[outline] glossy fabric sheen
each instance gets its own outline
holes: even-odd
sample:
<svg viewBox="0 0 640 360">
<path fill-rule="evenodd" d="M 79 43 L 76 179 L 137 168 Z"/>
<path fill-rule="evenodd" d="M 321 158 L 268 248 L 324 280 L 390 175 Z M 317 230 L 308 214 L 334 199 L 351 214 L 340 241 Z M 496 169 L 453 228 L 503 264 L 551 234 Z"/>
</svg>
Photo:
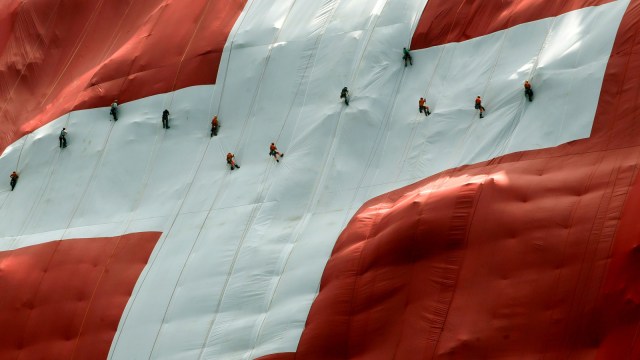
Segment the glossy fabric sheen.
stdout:
<svg viewBox="0 0 640 360">
<path fill-rule="evenodd" d="M 214 1 L 210 0 L 188 0 L 188 7 L 184 1 L 154 0 L 139 1 L 129 0 L 89 1 L 83 0 L 4 0 L 0 6 L 0 67 L 0 153 L 15 140 L 64 114 L 74 110 L 107 106 L 116 98 L 121 103 L 190 86 L 215 83 L 221 54 L 231 28 L 244 7 L 245 0 Z"/>
</svg>

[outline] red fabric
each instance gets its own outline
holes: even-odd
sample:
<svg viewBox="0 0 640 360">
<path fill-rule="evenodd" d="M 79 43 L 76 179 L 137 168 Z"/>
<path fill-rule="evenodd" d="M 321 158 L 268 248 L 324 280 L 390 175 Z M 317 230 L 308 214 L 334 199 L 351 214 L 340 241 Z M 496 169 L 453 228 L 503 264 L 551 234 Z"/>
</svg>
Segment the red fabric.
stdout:
<svg viewBox="0 0 640 360">
<path fill-rule="evenodd" d="M 295 357 L 295 353 L 289 352 L 291 353 L 283 353 L 271 355 L 260 357 L 260 360 L 293 360 L 297 357 Z"/>
<path fill-rule="evenodd" d="M 0 341 L 0 358 L 25 360 L 50 358 L 65 359 L 102 359 L 106 358 L 123 311 L 135 284 L 161 233 L 131 233 L 120 237 L 106 238 L 79 239 L 50 242 L 9 251 L 0 252 Z"/>
<path fill-rule="evenodd" d="M 599 332 L 607 335 L 604 339 L 597 358 L 602 360 L 611 359 L 640 359 L 640 342 L 636 339 L 640 331 L 640 309 L 638 305 L 640 301 L 640 287 L 638 283 L 640 276 L 640 221 L 640 180 L 637 167 L 635 167 L 635 179 L 626 201 L 615 236 L 615 243 L 611 256 L 615 261 L 611 262 L 604 285 L 601 290 L 596 314 L 598 322 L 594 324 Z M 609 231 L 614 230 L 610 227 Z"/>
<path fill-rule="evenodd" d="M 215 82 L 223 48 L 232 27 L 244 7 L 246 0 L 190 0 L 187 4 L 181 1 L 159 0 L 134 1 L 130 0 L 89 1 L 81 0 L 3 0 L 0 4 L 0 103 L 0 153 L 9 145 L 25 134 L 72 110 L 108 106 L 116 97 L 121 103 L 194 85 L 211 84 Z"/>
<path fill-rule="evenodd" d="M 483 1 L 457 0 L 429 0 L 426 5 L 411 42 L 411 49 L 415 50 L 455 42 L 460 42 L 479 37 L 525 23 L 556 16 L 575 10 L 587 7 L 601 5 L 615 0 L 566 0 L 560 1 L 538 0 L 517 0 Z"/>
<path fill-rule="evenodd" d="M 314 302 L 295 354 L 270 355 L 269 360 L 396 359 L 539 359 L 635 359 L 640 358 L 640 216 L 640 94 L 640 34 L 640 0 L 633 0 L 623 18 L 607 67 L 591 137 L 552 148 L 511 154 L 489 161 L 447 171 L 367 202 L 343 231 L 325 268 L 318 297 Z M 443 1 L 428 2 L 445 6 Z M 465 2 L 472 7 L 480 2 Z"/>
</svg>

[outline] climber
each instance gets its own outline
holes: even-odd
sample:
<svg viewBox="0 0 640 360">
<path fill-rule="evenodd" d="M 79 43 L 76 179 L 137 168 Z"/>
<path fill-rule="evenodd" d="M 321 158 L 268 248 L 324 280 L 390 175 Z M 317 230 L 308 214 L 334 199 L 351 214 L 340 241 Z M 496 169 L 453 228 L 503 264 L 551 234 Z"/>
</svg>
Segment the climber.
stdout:
<svg viewBox="0 0 640 360">
<path fill-rule="evenodd" d="M 10 174 L 11 181 L 10 179 L 11 191 L 13 191 L 17 183 L 19 176 L 16 172 L 17 171 L 13 171 L 11 175 Z"/>
<path fill-rule="evenodd" d="M 346 86 L 342 89 L 341 93 L 340 98 L 343 98 L 347 107 L 349 104 L 349 92 Z"/>
<path fill-rule="evenodd" d="M 113 120 L 116 121 L 118 120 L 117 110 L 118 104 L 118 100 L 116 99 L 111 105 L 110 111 L 110 115 L 114 116 L 113 117 Z"/>
<path fill-rule="evenodd" d="M 284 153 L 279 152 L 277 149 L 277 148 L 273 142 L 272 144 L 271 142 L 269 155 L 274 157 L 278 163 L 279 161 L 278 157 L 283 157 L 284 155 Z"/>
<path fill-rule="evenodd" d="M 425 99 L 421 97 L 419 100 L 419 112 L 422 113 L 424 112 L 425 116 L 427 116 L 431 114 L 431 113 L 428 106 L 425 105 L 426 101 Z"/>
<path fill-rule="evenodd" d="M 226 157 L 227 161 L 227 162 L 230 166 L 231 170 L 234 170 L 234 168 L 240 168 L 235 162 L 234 154 L 230 153 L 228 153 Z"/>
<path fill-rule="evenodd" d="M 59 144 L 60 148 L 66 148 L 67 145 L 66 136 L 67 135 L 66 128 L 63 128 L 60 133 L 59 138 Z"/>
<path fill-rule="evenodd" d="M 404 48 L 403 49 L 403 58 L 405 67 L 407 67 L 407 63 L 408 61 L 411 66 L 412 64 L 412 58 L 409 52 L 406 47 Z"/>
<path fill-rule="evenodd" d="M 525 96 L 530 100 L 528 101 L 532 102 L 533 96 L 533 91 L 531 85 L 528 81 L 525 81 L 524 84 L 525 92 Z"/>
<path fill-rule="evenodd" d="M 211 124 L 211 137 L 216 136 L 217 136 L 219 127 L 220 126 L 219 123 L 217 115 L 213 117 Z"/>
<path fill-rule="evenodd" d="M 168 110 L 166 109 L 165 109 L 162 114 L 162 124 L 164 129 L 168 129 L 170 128 L 168 124 L 169 120 L 169 116 L 170 114 Z"/>
<path fill-rule="evenodd" d="M 478 97 L 475 100 L 475 109 L 478 109 L 480 112 L 479 118 L 483 118 L 483 112 L 486 111 L 484 107 L 482 105 L 482 100 L 480 96 L 476 96 Z"/>
</svg>

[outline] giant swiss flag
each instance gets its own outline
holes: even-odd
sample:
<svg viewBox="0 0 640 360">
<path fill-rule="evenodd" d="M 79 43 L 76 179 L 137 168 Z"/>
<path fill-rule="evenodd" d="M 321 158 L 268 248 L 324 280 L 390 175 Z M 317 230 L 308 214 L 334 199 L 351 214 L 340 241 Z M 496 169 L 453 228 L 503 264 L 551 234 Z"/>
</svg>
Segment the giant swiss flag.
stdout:
<svg viewBox="0 0 640 360">
<path fill-rule="evenodd" d="M 504 1 L 485 4 L 460 0 L 294 1 L 132 1 L 31 0 L 0 4 L 1 147 L 0 174 L 16 169 L 22 174 L 16 190 L 0 192 L 0 316 L 5 319 L 0 344 L 2 358 L 141 358 L 282 359 L 567 358 L 637 358 L 636 212 L 637 148 L 636 103 L 638 3 L 634 1 Z M 121 101 L 119 122 L 110 121 L 106 106 L 116 97 Z M 537 96 L 531 104 L 521 94 L 524 79 L 532 81 Z M 403 68 L 400 49 L 411 42 L 414 65 Z M 232 172 L 223 163 L 226 152 L 234 152 L 242 168 Z M 223 123 L 219 136 L 209 137 L 209 121 L 216 113 Z M 287 155 L 277 164 L 266 153 L 272 141 Z M 472 105 L 476 95 L 483 96 L 487 114 L 480 120 Z M 351 88 L 353 102 L 346 108 L 337 97 L 342 86 Z M 417 111 L 417 98 L 426 97 L 433 114 L 426 118 Z M 69 148 L 59 150 L 56 137 L 63 126 L 68 130 Z M 171 129 L 161 128 L 160 113 L 169 108 Z"/>
</svg>

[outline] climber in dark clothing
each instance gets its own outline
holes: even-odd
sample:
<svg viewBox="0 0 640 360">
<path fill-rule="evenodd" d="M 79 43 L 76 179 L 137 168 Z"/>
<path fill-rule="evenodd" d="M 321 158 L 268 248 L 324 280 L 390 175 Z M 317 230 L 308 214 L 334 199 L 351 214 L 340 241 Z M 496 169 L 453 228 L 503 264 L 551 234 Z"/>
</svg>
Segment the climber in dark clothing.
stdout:
<svg viewBox="0 0 640 360">
<path fill-rule="evenodd" d="M 66 128 L 63 128 L 60 133 L 59 138 L 59 144 L 60 148 L 66 148 L 67 145 L 66 136 L 67 135 Z"/>
<path fill-rule="evenodd" d="M 349 92 L 347 88 L 348 87 L 344 87 L 341 92 L 340 98 L 344 99 L 346 105 L 348 106 L 349 104 Z"/>
<path fill-rule="evenodd" d="M 403 49 L 403 58 L 405 66 L 406 67 L 407 67 L 407 63 L 408 61 L 411 66 L 412 64 L 412 58 L 409 52 L 406 47 L 404 48 Z"/>
<path fill-rule="evenodd" d="M 169 116 L 170 114 L 168 110 L 166 109 L 165 109 L 162 114 L 162 120 L 163 128 L 168 129 L 170 128 L 168 124 L 169 120 Z"/>
<path fill-rule="evenodd" d="M 114 121 L 117 121 L 118 119 L 117 109 L 118 107 L 118 100 L 116 99 L 111 105 L 110 111 L 110 115 L 112 115 Z"/>
<path fill-rule="evenodd" d="M 10 179 L 11 191 L 13 191 L 17 183 L 19 176 L 16 172 L 17 171 L 13 171 L 11 175 L 10 174 L 11 181 Z"/>
</svg>

